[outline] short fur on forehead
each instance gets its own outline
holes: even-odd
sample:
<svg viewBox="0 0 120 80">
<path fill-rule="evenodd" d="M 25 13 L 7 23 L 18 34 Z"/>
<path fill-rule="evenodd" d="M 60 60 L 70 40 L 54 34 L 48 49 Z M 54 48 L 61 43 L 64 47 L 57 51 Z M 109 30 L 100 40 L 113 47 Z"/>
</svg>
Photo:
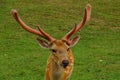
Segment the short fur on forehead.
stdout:
<svg viewBox="0 0 120 80">
<path fill-rule="evenodd" d="M 66 48 L 65 47 L 67 48 L 70 47 L 66 44 L 67 43 L 61 40 L 56 40 L 48 46 L 52 47 L 51 48 L 57 47 L 61 47 Z M 63 46 L 64 46 L 64 47 L 63 47 Z"/>
</svg>

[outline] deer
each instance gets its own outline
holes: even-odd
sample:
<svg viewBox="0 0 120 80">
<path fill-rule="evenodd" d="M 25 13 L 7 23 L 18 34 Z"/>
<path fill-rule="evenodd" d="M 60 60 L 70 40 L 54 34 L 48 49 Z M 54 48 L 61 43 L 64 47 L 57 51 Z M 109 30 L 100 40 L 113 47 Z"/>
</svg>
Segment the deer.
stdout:
<svg viewBox="0 0 120 80">
<path fill-rule="evenodd" d="M 75 33 L 79 31 L 85 24 L 88 20 L 89 21 L 91 13 L 91 5 L 89 4 L 87 4 L 84 10 L 84 13 L 82 21 L 77 25 L 75 23 L 75 25 L 66 35 L 61 38 L 61 40 L 58 40 L 54 38 L 44 31 L 39 25 L 37 26 L 38 30 L 32 28 L 25 24 L 21 18 L 19 16 L 17 10 L 13 9 L 12 8 L 11 13 L 14 19 L 19 23 L 22 28 L 29 32 L 38 36 L 36 39 L 40 46 L 49 50 L 50 52 L 50 54 L 48 58 L 45 72 L 45 80 L 66 80 L 70 79 L 70 77 L 73 71 L 74 59 L 73 54 L 71 48 L 76 45 L 77 41 L 78 42 L 80 38 L 80 36 L 78 35 L 71 39 L 71 36 Z"/>
</svg>

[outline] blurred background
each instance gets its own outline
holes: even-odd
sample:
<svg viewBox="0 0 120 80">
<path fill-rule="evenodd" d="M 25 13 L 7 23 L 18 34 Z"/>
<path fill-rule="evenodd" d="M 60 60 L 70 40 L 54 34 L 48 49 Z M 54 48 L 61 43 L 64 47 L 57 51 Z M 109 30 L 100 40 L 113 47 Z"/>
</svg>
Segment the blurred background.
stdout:
<svg viewBox="0 0 120 80">
<path fill-rule="evenodd" d="M 11 15 L 11 9 L 16 9 L 18 12 L 20 16 L 26 24 L 35 29 L 37 29 L 36 26 L 39 25 L 49 34 L 57 39 L 61 39 L 61 37 L 65 35 L 68 31 L 72 29 L 75 23 L 80 24 L 78 23 L 82 20 L 84 9 L 87 3 L 91 4 L 92 8 L 91 17 L 90 21 L 77 33 L 73 36 L 77 35 L 81 35 L 81 38 L 78 44 L 72 48 L 74 57 L 75 59 L 74 69 L 73 73 L 71 77 L 71 80 L 120 80 L 120 0 L 0 0 L 0 80 L 43 80 L 44 78 L 45 67 L 46 65 L 47 59 L 50 53 L 49 50 L 46 50 L 40 47 L 39 46 L 36 41 L 36 37 L 39 37 L 27 32 L 21 28 L 19 24 L 15 21 Z"/>
</svg>

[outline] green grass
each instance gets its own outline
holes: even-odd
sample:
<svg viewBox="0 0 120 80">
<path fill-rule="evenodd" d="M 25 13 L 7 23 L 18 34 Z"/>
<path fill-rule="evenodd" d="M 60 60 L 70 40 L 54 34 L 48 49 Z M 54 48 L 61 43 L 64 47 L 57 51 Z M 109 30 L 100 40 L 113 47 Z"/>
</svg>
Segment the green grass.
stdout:
<svg viewBox="0 0 120 80">
<path fill-rule="evenodd" d="M 120 1 L 118 0 L 95 0 L 97 1 L 89 0 L 25 0 L 1 0 L 0 3 L 0 80 L 43 80 L 46 62 L 49 55 L 49 51 L 41 48 L 37 43 L 35 39 L 36 39 L 37 36 L 31 34 L 23 30 L 17 23 L 13 18 L 10 13 L 11 9 L 17 9 L 19 13 L 19 14 L 24 21 L 33 28 L 37 28 L 35 26 L 39 24 L 40 24 L 43 29 L 52 36 L 58 39 L 59 39 L 69 31 L 74 25 L 74 23 L 78 23 L 81 21 L 85 5 L 89 2 L 92 6 L 92 13 L 90 21 L 83 27 L 81 31 L 74 35 L 81 35 L 81 39 L 78 44 L 74 47 L 72 48 L 75 59 L 75 61 L 74 70 L 70 80 L 120 80 L 120 7 L 119 5 Z"/>
</svg>

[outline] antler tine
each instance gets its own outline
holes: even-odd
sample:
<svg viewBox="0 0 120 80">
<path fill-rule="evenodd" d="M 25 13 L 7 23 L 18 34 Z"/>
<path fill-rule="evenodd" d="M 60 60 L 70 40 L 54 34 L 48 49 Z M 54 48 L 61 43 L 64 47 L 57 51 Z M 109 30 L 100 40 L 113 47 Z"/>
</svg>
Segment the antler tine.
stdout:
<svg viewBox="0 0 120 80">
<path fill-rule="evenodd" d="M 41 29 L 39 30 L 41 31 L 38 31 L 34 29 L 33 29 L 26 25 L 18 15 L 17 11 L 13 9 L 11 12 L 11 13 L 15 19 L 21 26 L 22 28 L 31 33 L 35 34 L 44 38 L 51 42 L 53 40 L 55 39 L 51 37 Z"/>
<path fill-rule="evenodd" d="M 43 36 L 40 32 L 36 30 L 31 28 L 24 23 L 18 15 L 17 11 L 13 9 L 11 12 L 16 21 L 20 24 L 22 28 L 29 32 L 34 34 Z"/>
<path fill-rule="evenodd" d="M 88 3 L 86 7 L 87 11 L 87 20 L 88 22 L 91 16 L 91 5 L 89 4 Z"/>
<path fill-rule="evenodd" d="M 62 40 L 67 42 L 69 43 L 71 42 L 67 40 L 71 37 L 71 35 L 75 33 L 73 32 L 75 32 L 77 28 L 77 24 L 75 22 L 75 25 L 72 30 L 69 31 L 68 34 L 65 35 L 62 39 Z"/>
<path fill-rule="evenodd" d="M 83 20 L 81 21 L 79 25 L 76 26 L 76 29 L 74 28 L 67 33 L 62 39 L 63 40 L 65 40 L 69 42 L 69 39 L 72 35 L 73 34 L 81 29 L 86 22 L 90 19 L 91 9 L 91 5 L 89 4 L 87 4 L 86 8 L 85 8 Z"/>
<path fill-rule="evenodd" d="M 79 25 L 77 25 L 77 27 L 76 31 L 79 31 L 84 25 L 87 21 L 89 21 L 91 13 L 91 5 L 89 4 L 87 4 L 86 8 L 85 8 L 83 20 L 81 21 Z"/>
<path fill-rule="evenodd" d="M 50 40 L 48 41 L 53 42 L 55 39 L 50 36 L 50 35 L 45 32 L 43 32 L 45 31 L 41 29 L 39 25 L 37 26 L 39 31 L 41 32 L 39 33 L 42 33 L 45 39 Z"/>
</svg>

